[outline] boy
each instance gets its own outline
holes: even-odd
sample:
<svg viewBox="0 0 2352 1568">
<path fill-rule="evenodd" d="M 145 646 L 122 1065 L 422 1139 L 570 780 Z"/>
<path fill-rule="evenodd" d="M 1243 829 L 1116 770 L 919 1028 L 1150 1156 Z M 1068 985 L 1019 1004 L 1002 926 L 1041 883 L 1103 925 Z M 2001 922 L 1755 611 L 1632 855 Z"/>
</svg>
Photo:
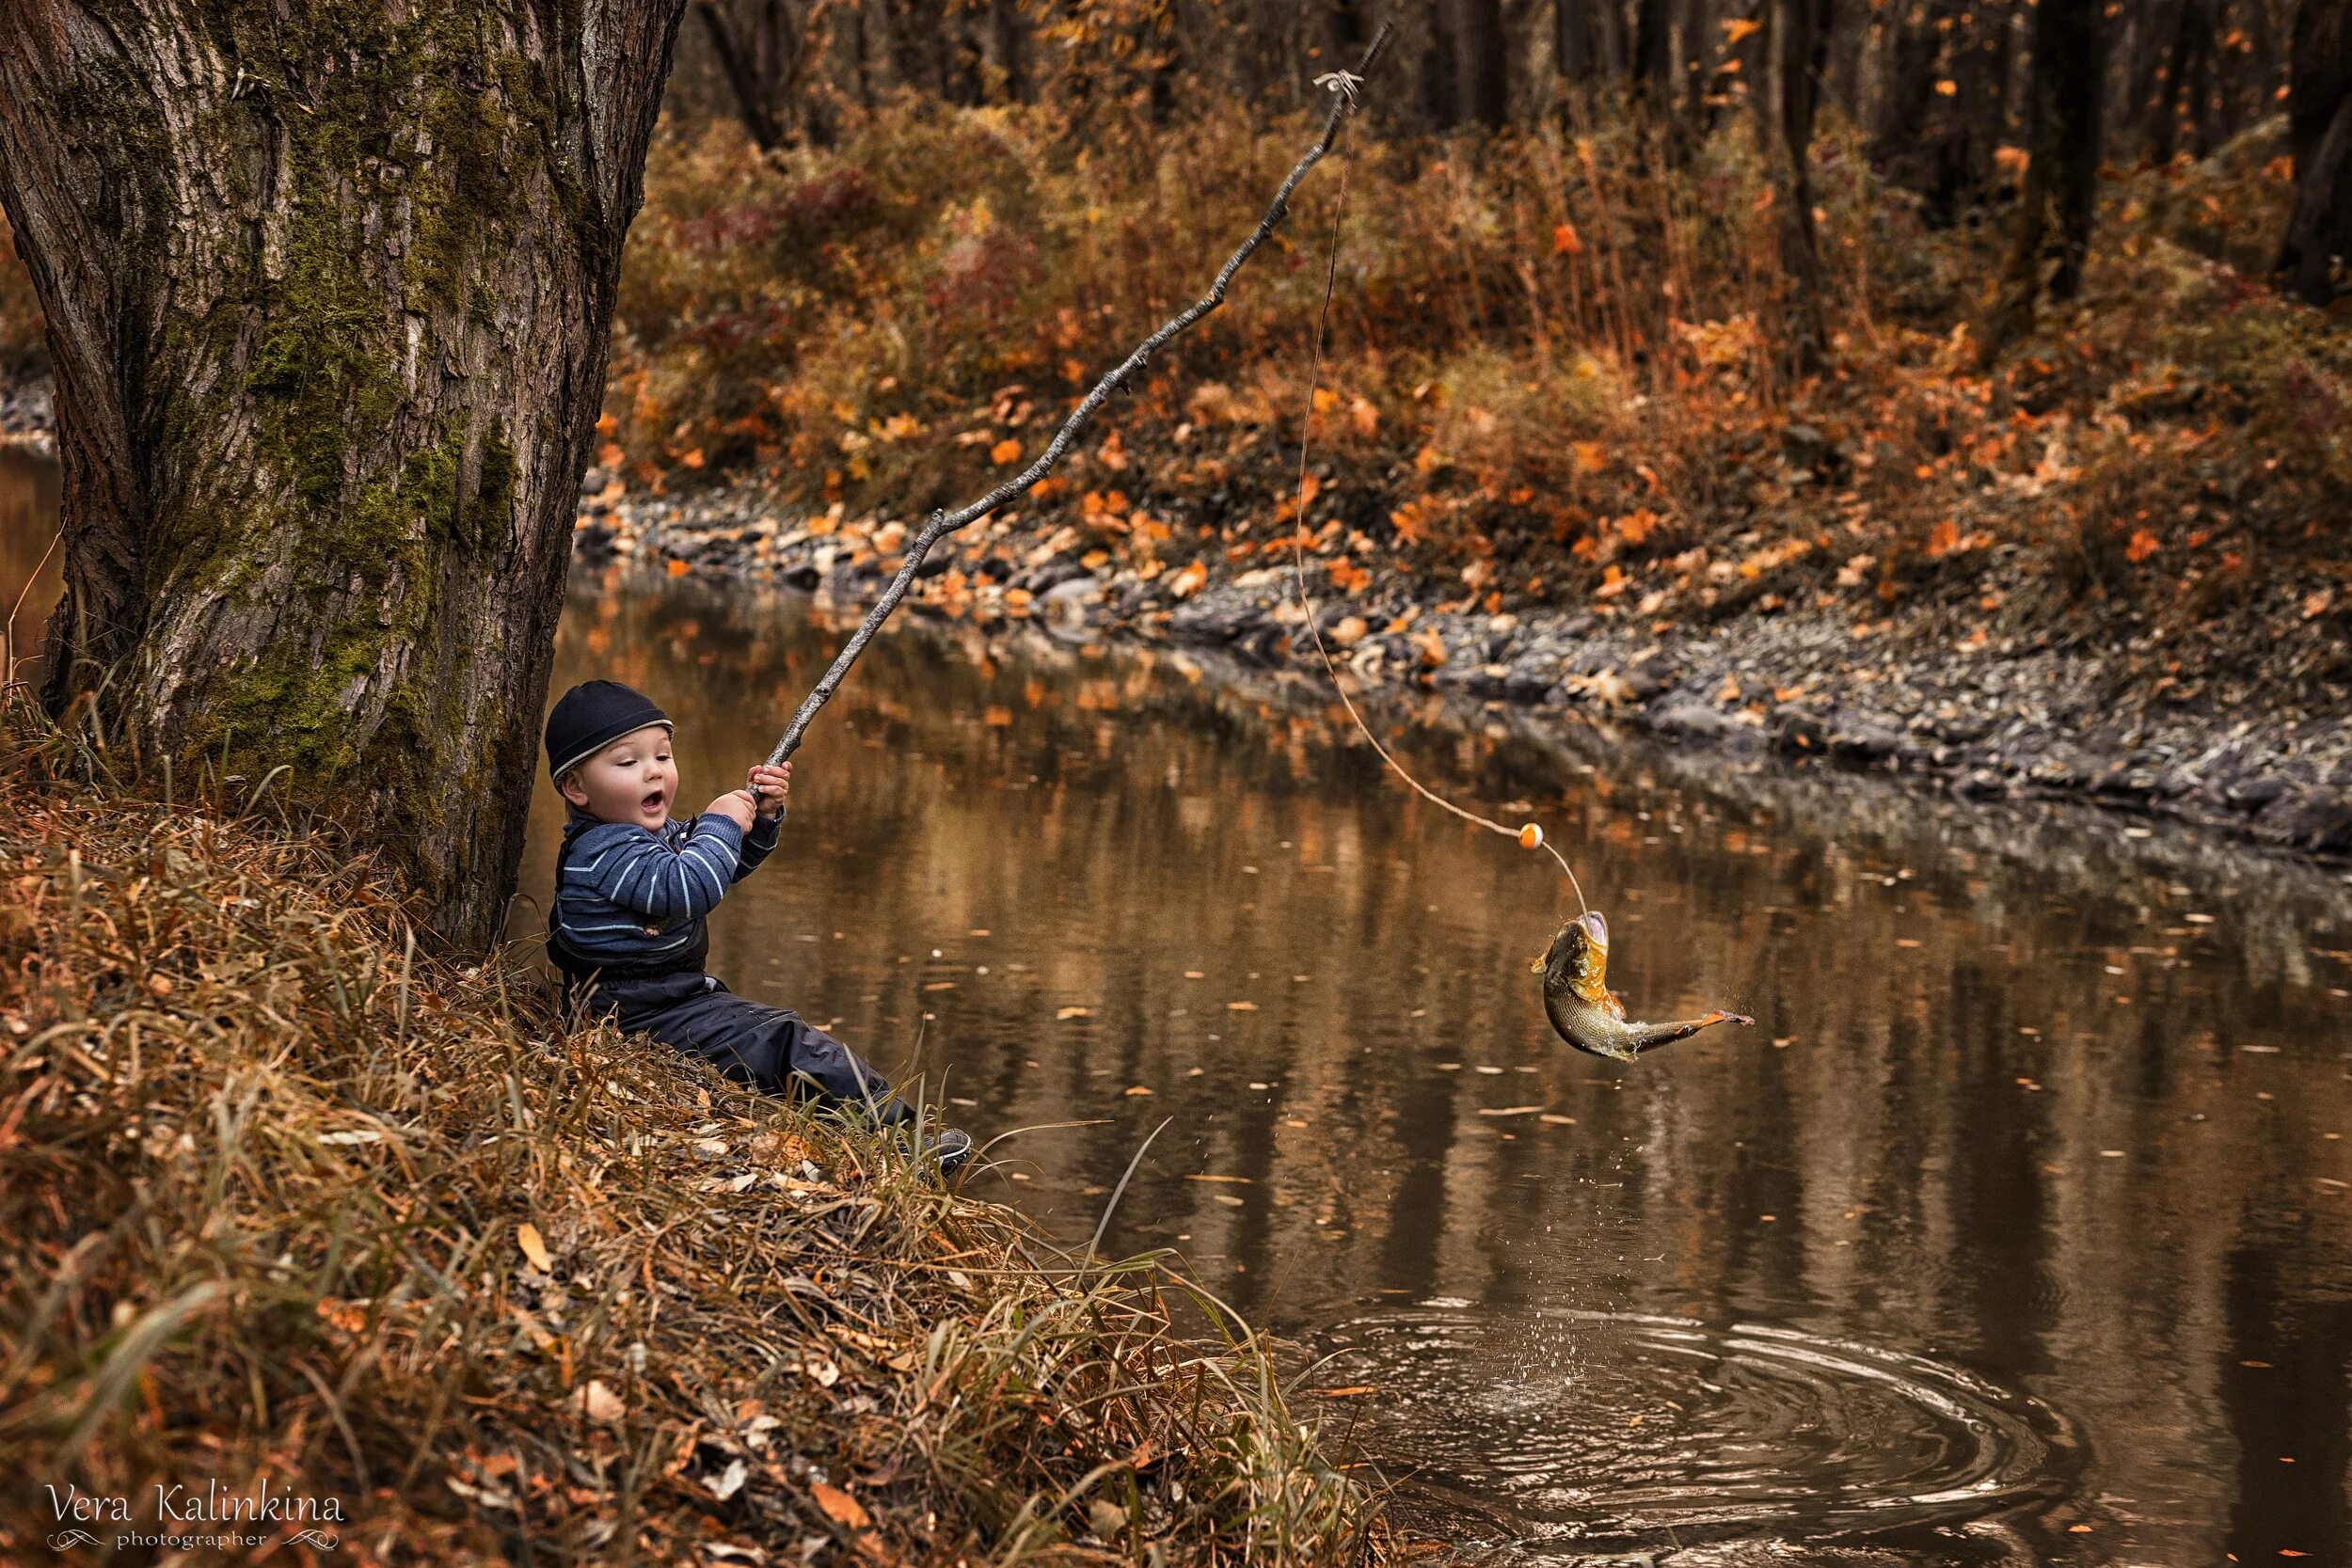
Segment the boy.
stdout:
<svg viewBox="0 0 2352 1568">
<path fill-rule="evenodd" d="M 677 781 L 671 750 L 672 721 L 654 703 L 627 685 L 598 679 L 571 688 L 552 707 L 545 733 L 552 776 L 569 805 L 548 922 L 548 954 L 564 974 L 566 1002 L 584 994 L 591 1012 L 611 1013 L 625 1033 L 646 1033 L 771 1094 L 805 1089 L 829 1103 L 865 1106 L 886 1126 L 912 1122 L 915 1112 L 845 1045 L 788 1010 L 740 998 L 702 969 L 709 942 L 705 917 L 731 885 L 757 868 L 776 846 L 788 793 L 790 767 L 754 766 L 745 788 L 722 795 L 691 824 L 669 818 Z M 970 1157 L 970 1139 L 947 1129 L 928 1141 L 945 1175 Z"/>
</svg>

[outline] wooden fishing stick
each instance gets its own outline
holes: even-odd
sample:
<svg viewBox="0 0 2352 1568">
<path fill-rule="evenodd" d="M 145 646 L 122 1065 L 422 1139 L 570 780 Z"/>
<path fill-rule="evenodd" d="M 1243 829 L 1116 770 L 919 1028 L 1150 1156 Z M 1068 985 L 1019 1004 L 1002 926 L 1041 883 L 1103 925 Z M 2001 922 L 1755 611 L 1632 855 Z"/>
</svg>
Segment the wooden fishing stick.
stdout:
<svg viewBox="0 0 2352 1568">
<path fill-rule="evenodd" d="M 1071 414 L 1041 455 L 1019 475 L 956 512 L 935 511 L 911 542 L 898 571 L 802 704 L 767 761 L 772 768 L 793 755 L 818 711 L 833 695 L 873 636 L 899 603 L 933 544 L 993 512 L 1028 491 L 1052 469 L 1082 429 L 1111 394 L 1147 363 L 1152 355 L 1223 303 L 1233 276 L 1288 214 L 1290 197 L 1308 171 L 1330 150 L 1344 119 L 1356 105 L 1356 86 L 1369 73 L 1390 37 L 1393 24 L 1383 23 L 1353 72 L 1335 72 L 1318 80 L 1332 87 L 1334 102 L 1320 136 L 1285 178 L 1256 229 L 1222 266 L 1208 293 L 1145 340 L 1122 362 L 1101 380 Z"/>
</svg>

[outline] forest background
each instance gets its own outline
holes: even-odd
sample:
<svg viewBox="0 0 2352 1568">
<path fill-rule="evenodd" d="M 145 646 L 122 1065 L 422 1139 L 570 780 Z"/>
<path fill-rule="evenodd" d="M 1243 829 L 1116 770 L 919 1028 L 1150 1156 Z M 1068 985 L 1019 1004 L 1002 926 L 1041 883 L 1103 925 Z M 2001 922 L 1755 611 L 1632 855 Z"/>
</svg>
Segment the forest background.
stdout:
<svg viewBox="0 0 2352 1568">
<path fill-rule="evenodd" d="M 1837 599 L 1865 626 L 1996 546 L 2019 546 L 2016 587 L 1957 633 L 2153 642 L 2136 676 L 2190 689 L 2280 650 L 2266 633 L 2333 620 L 2339 657 L 2305 673 L 2341 684 L 2351 356 L 2333 315 L 2352 235 L 2352 26 L 2336 0 L 1424 0 L 1396 8 L 1398 48 L 1366 94 L 1371 135 L 1352 155 L 1329 344 L 1311 439 L 1361 483 L 1312 533 L 1343 590 L 1373 571 L 1420 574 L 1496 612 L 1563 599 L 1672 624 Z M 678 487 L 758 470 L 792 503 L 901 515 L 957 499 L 1041 442 L 1060 404 L 1200 287 L 1288 163 L 1322 95 L 1312 78 L 1353 61 L 1382 15 L 1361 3 L 969 0 L 932 9 L 889 0 L 696 0 L 623 289 L 606 462 L 634 483 Z M 1310 184 L 1280 254 L 1151 383 L 1111 443 L 1152 454 L 1072 485 L 1059 509 L 1111 555 L 1183 569 L 1152 497 L 1224 490 L 1218 558 L 1281 551 L 1330 233 L 1338 180 Z"/>
<path fill-rule="evenodd" d="M 1273 256 L 1114 413 L 1114 427 L 924 596 L 952 612 L 1049 555 L 1151 589 L 1160 609 L 1308 548 L 1342 644 L 1413 629 L 1414 611 L 1505 617 L 1565 608 L 1637 642 L 1779 617 L 1909 657 L 2073 656 L 2098 709 L 2200 719 L 2243 713 L 2309 732 L 2352 705 L 2352 483 L 2343 257 L 2352 250 L 2352 3 L 2306 0 L 1410 0 L 1389 12 L 1355 0 L 693 0 L 624 270 L 592 499 L 743 492 L 739 514 L 800 515 L 880 567 L 927 508 L 961 501 L 1029 457 L 1101 370 L 1196 293 L 1304 142 L 1326 88 L 1383 20 L 1398 26 L 1341 170 L 1309 182 Z M 40 355 L 29 287 L 0 276 L 0 348 L 22 372 Z M 1724 684 L 1725 713 L 1759 724 L 1812 675 Z M 1319 387 L 1308 388 L 1333 244 L 1338 266 Z"/>
</svg>

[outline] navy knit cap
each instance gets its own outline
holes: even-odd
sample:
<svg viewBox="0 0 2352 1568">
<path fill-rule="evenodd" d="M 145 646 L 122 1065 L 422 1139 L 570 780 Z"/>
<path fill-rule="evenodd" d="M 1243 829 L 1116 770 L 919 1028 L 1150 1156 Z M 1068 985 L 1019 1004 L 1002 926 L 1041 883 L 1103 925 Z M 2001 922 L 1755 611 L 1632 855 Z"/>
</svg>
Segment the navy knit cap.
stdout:
<svg viewBox="0 0 2352 1568">
<path fill-rule="evenodd" d="M 623 683 L 593 679 L 571 688 L 555 703 L 547 721 L 546 737 L 551 778 L 558 778 L 611 743 L 642 728 L 658 725 L 674 732 L 675 726 L 665 713 L 646 696 Z"/>
</svg>

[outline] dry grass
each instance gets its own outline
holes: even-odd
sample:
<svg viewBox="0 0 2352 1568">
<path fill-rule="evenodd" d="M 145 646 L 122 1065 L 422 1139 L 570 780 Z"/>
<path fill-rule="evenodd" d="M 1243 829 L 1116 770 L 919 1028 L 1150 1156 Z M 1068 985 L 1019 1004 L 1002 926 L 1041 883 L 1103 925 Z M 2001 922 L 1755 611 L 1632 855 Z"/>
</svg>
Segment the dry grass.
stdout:
<svg viewBox="0 0 2352 1568">
<path fill-rule="evenodd" d="M 1084 1267 L 1047 1249 L 1016 1212 L 946 1192 L 878 1139 L 742 1090 L 607 1028 L 566 1027 L 500 967 L 457 968 L 414 951 L 396 888 L 238 798 L 250 786 L 180 783 L 170 804 L 90 781 L 106 760 L 24 715 L 18 693 L 0 735 L 0 1462 L 37 1489 L 10 1488 L 0 1553 L 20 1560 L 57 1528 L 40 1483 L 129 1497 L 149 1521 L 157 1482 L 340 1498 L 338 1561 L 1090 1560 L 1333 1562 L 1365 1558 L 1375 1523 L 1365 1494 L 1320 1458 L 1253 1338 L 1200 1345 L 1173 1331 L 1172 1315 L 1232 1323 L 1157 1259 Z"/>
</svg>

